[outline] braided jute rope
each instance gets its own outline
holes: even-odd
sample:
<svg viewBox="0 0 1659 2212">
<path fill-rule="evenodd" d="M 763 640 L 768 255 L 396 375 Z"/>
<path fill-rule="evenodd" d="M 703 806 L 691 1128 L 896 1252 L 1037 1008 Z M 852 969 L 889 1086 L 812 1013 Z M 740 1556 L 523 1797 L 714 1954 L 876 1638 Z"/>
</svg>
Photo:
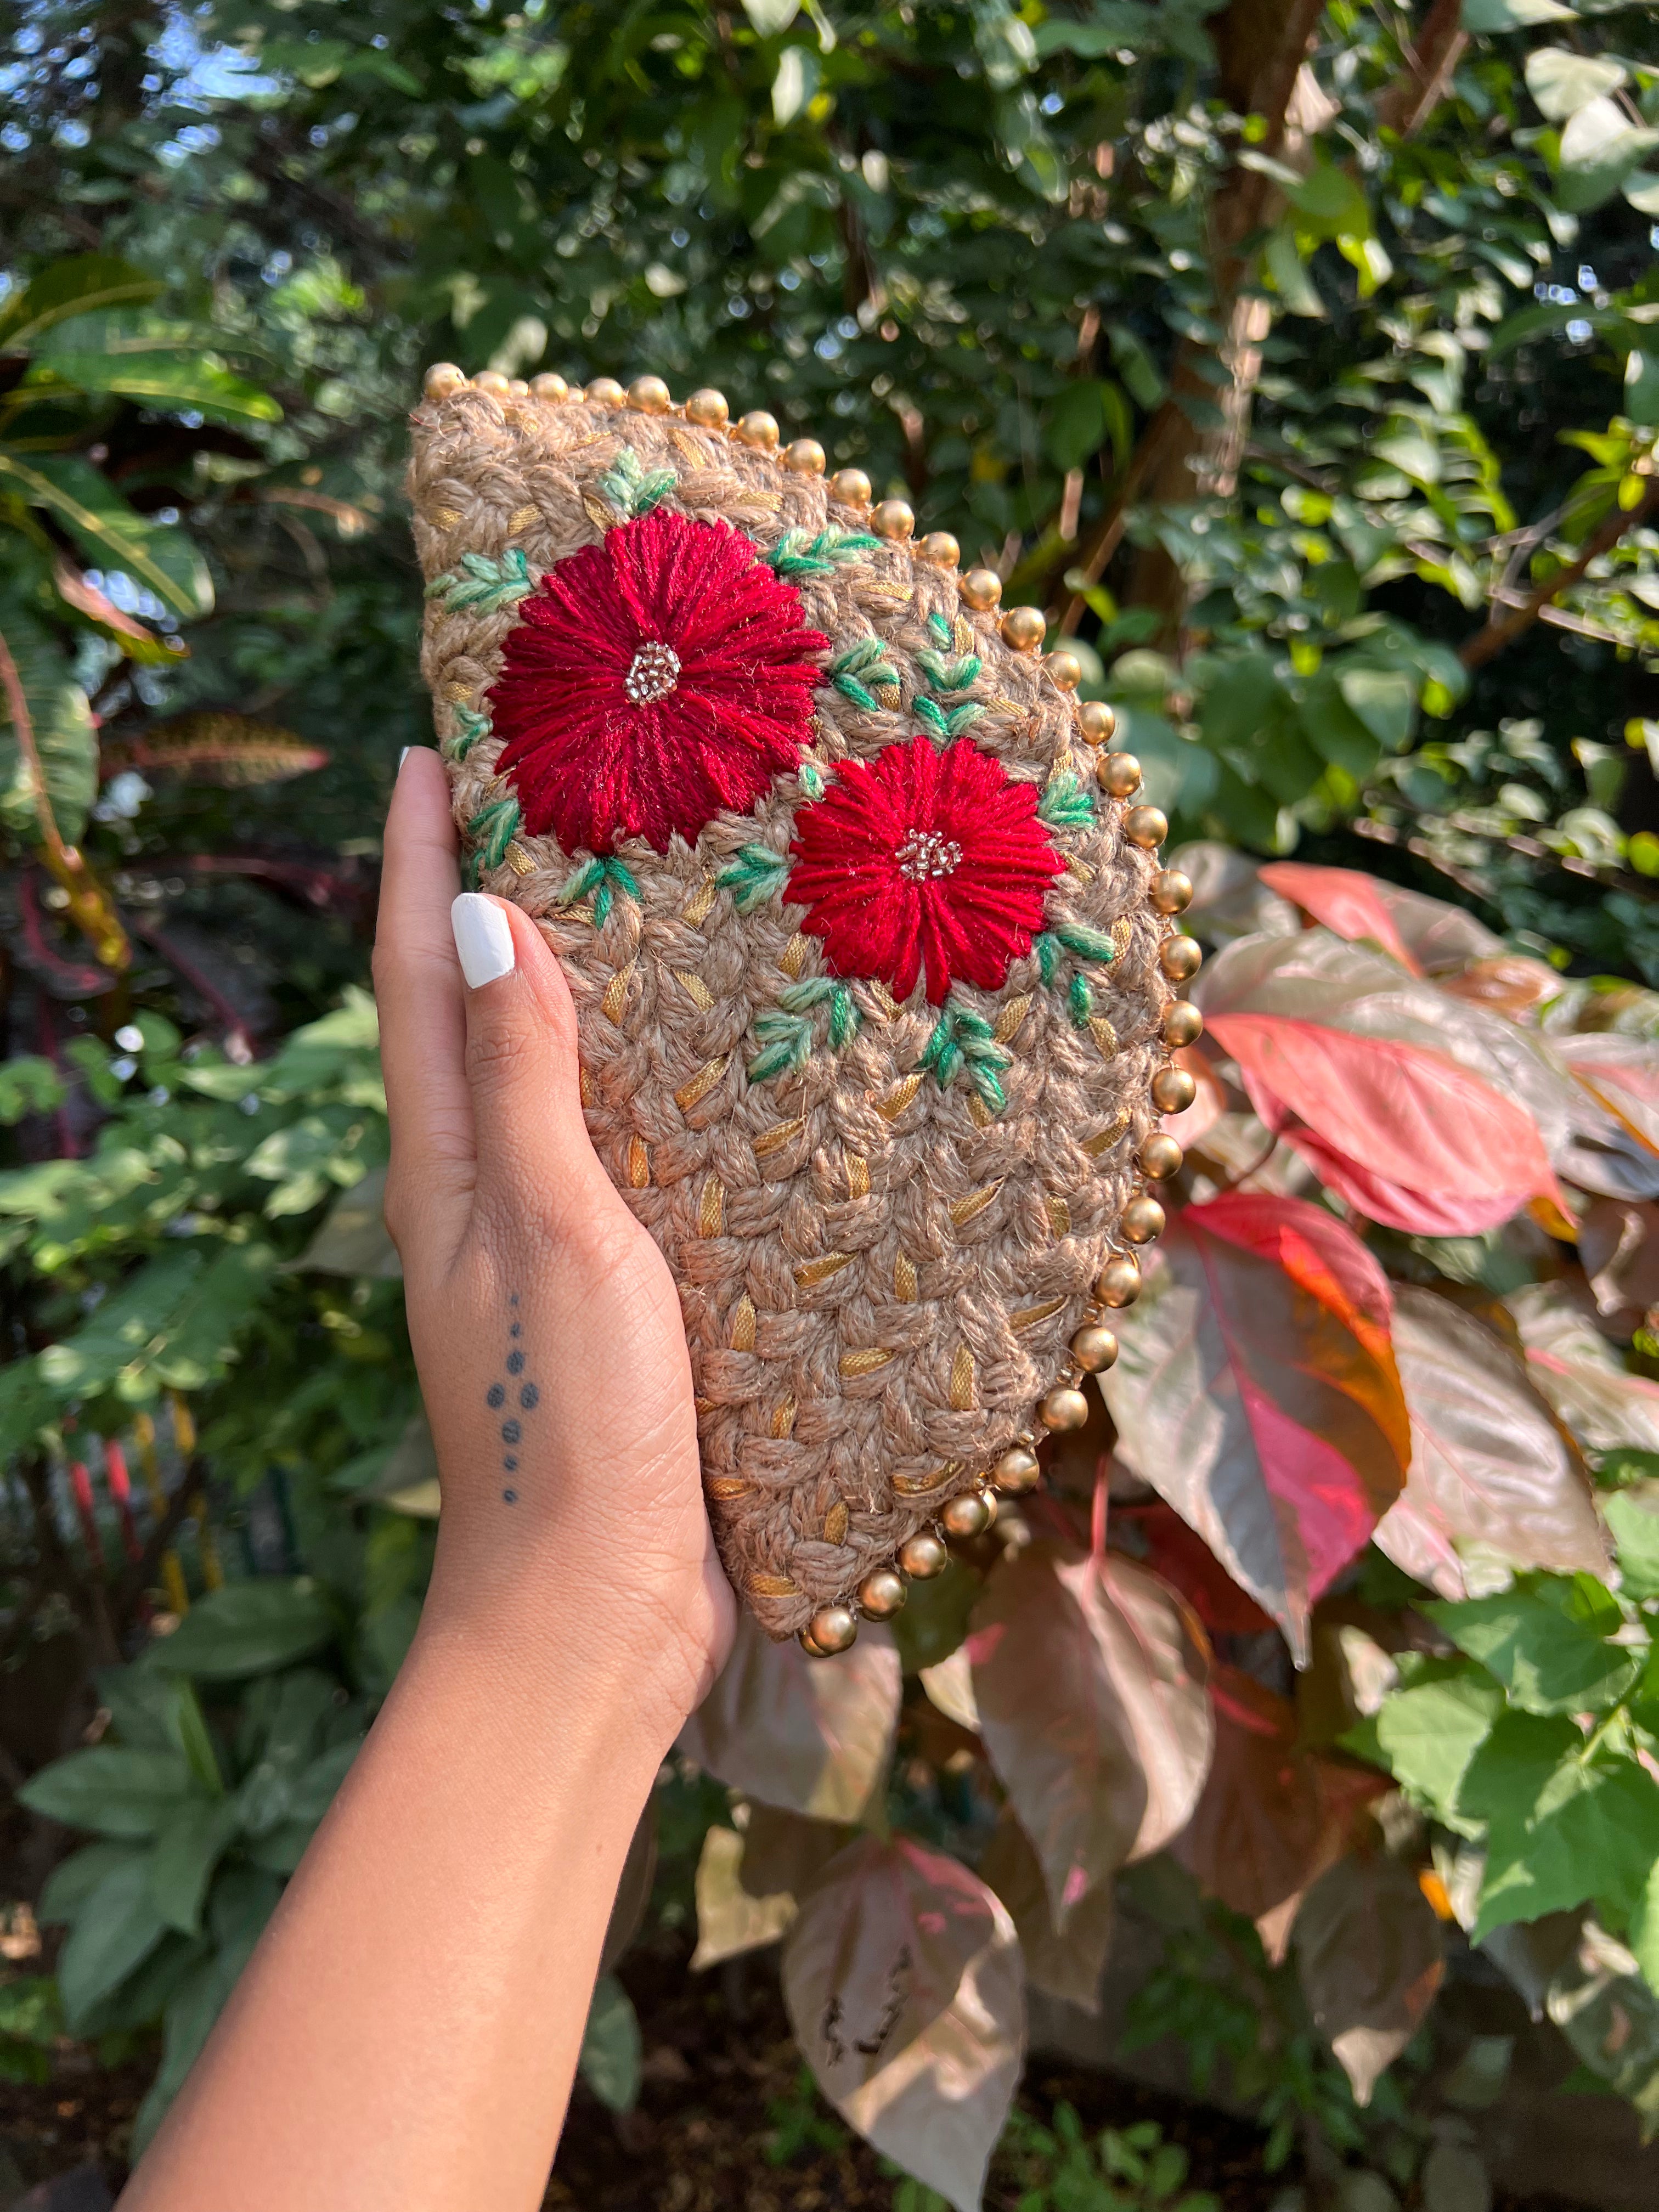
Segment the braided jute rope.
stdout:
<svg viewBox="0 0 1659 2212">
<path fill-rule="evenodd" d="M 750 815 L 716 814 L 692 846 L 623 841 L 608 868 L 520 830 L 512 786 L 496 777 L 489 696 L 526 585 L 605 534 L 613 518 L 599 484 L 629 448 L 644 472 L 672 471 L 666 509 L 735 526 L 766 556 L 791 532 L 870 532 L 869 507 L 836 501 L 823 479 L 677 409 L 628 407 L 614 385 L 560 402 L 454 374 L 416 410 L 410 485 L 416 544 L 428 586 L 422 659 L 474 881 L 524 906 L 561 957 L 578 1007 L 586 1126 L 615 1184 L 664 1250 L 679 1289 L 696 1382 L 705 1492 L 725 1568 L 765 1629 L 784 1638 L 856 1588 L 1036 1428 L 1036 1402 L 1078 1371 L 1067 1352 L 1139 1179 L 1135 1151 L 1158 1121 L 1147 1086 L 1168 1055 L 1159 1031 L 1171 994 L 1158 962 L 1167 926 L 1146 897 L 1155 860 L 1125 838 L 1123 805 L 1098 793 L 1074 702 L 1036 656 L 1004 643 L 996 614 L 962 601 L 957 573 L 887 538 L 822 574 L 788 574 L 808 626 L 831 640 L 811 752 L 799 772 L 778 776 Z M 820 793 L 834 765 L 917 737 L 918 655 L 937 650 L 939 615 L 983 665 L 964 696 L 985 709 L 969 734 L 1016 779 L 1093 796 L 1045 819 L 1067 868 L 1046 895 L 1047 935 L 993 993 L 957 985 L 969 1060 L 989 1051 L 1006 1103 L 996 1111 L 963 1060 L 938 1060 L 940 1009 L 852 979 L 854 1033 L 832 1048 L 822 1004 L 803 1063 L 757 1081 L 757 1018 L 777 1015 L 781 993 L 829 975 L 822 945 L 778 895 L 738 904 L 744 848 L 787 857 L 797 805 Z M 901 682 L 837 687 L 829 671 L 860 645 Z"/>
</svg>

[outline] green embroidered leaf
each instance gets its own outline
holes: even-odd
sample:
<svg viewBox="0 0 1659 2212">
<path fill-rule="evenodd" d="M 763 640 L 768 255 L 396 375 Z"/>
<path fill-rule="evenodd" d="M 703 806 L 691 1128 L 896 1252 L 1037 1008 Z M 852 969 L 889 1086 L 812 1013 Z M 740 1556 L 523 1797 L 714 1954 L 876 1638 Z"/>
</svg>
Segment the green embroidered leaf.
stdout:
<svg viewBox="0 0 1659 2212">
<path fill-rule="evenodd" d="M 767 559 L 780 579 L 832 574 L 836 568 L 877 547 L 881 542 L 873 535 L 829 527 L 809 538 L 807 532 L 797 528 L 787 532 Z"/>
<path fill-rule="evenodd" d="M 1012 1056 L 997 1042 L 991 1025 L 984 1018 L 963 1008 L 946 1004 L 919 1065 L 932 1073 L 943 1089 L 964 1068 L 978 1095 L 994 1111 L 1001 1112 L 1006 1098 L 998 1077 L 1010 1063 Z"/>
<path fill-rule="evenodd" d="M 912 702 L 912 708 L 918 720 L 921 721 L 937 736 L 945 737 L 949 735 L 949 726 L 945 714 L 933 700 L 918 695 Z"/>
<path fill-rule="evenodd" d="M 520 548 L 511 548 L 497 561 L 475 552 L 463 555 L 458 568 L 436 577 L 426 587 L 425 596 L 443 600 L 453 609 L 474 608 L 489 611 L 515 605 L 534 588 L 526 555 Z"/>
<path fill-rule="evenodd" d="M 799 781 L 802 793 L 810 800 L 816 800 L 823 797 L 826 786 L 825 778 L 814 763 L 804 762 L 799 771 Z"/>
<path fill-rule="evenodd" d="M 1111 936 L 1082 923 L 1064 922 L 1058 924 L 1054 933 L 1064 946 L 1080 958 L 1109 963 L 1117 957 L 1117 948 Z"/>
<path fill-rule="evenodd" d="M 836 689 L 866 711 L 877 711 L 884 707 L 896 707 L 900 700 L 900 673 L 887 657 L 887 647 L 879 638 L 870 636 L 858 641 L 830 664 L 830 673 Z"/>
<path fill-rule="evenodd" d="M 785 1073 L 799 1073 L 810 1059 L 813 1044 L 812 1025 L 809 1017 L 769 1009 L 757 1015 L 754 1025 L 755 1034 L 763 1048 L 748 1067 L 748 1078 L 753 1084 L 769 1080 Z"/>
<path fill-rule="evenodd" d="M 469 822 L 467 833 L 477 848 L 483 866 L 498 867 L 505 859 L 507 849 L 520 826 L 520 816 L 517 800 L 508 797 L 485 806 Z"/>
<path fill-rule="evenodd" d="M 781 895 L 790 869 L 790 859 L 757 843 L 744 846 L 731 864 L 717 876 L 717 884 L 732 891 L 738 913 L 746 915 L 774 896 Z"/>
<path fill-rule="evenodd" d="M 1082 1030 L 1087 1027 L 1093 1011 L 1093 993 L 1087 977 L 1079 972 L 1073 976 L 1067 995 L 1068 1015 L 1074 1027 Z"/>
<path fill-rule="evenodd" d="M 848 987 L 832 978 L 811 978 L 787 986 L 779 993 L 779 1006 L 792 1015 L 804 1015 L 827 1003 L 830 1007 L 829 1040 L 833 1049 L 842 1051 L 862 1027 L 862 1016 Z"/>
<path fill-rule="evenodd" d="M 573 873 L 556 896 L 556 903 L 572 904 L 593 893 L 595 926 L 602 927 L 611 911 L 616 897 L 622 895 L 638 903 L 640 896 L 638 884 L 624 863 L 612 857 L 590 859 Z"/>
<path fill-rule="evenodd" d="M 1059 947 L 1057 939 L 1052 933 L 1042 932 L 1035 939 L 1033 948 L 1037 958 L 1041 979 L 1045 987 L 1051 987 L 1056 980 L 1059 964 Z"/>
<path fill-rule="evenodd" d="M 624 445 L 610 467 L 598 478 L 598 489 L 605 499 L 626 520 L 637 519 L 653 511 L 673 489 L 677 480 L 672 471 L 665 469 L 647 472 L 632 448 Z"/>
<path fill-rule="evenodd" d="M 945 726 L 950 736 L 954 737 L 970 727 L 982 717 L 985 710 L 979 703 L 967 702 L 950 710 L 945 716 Z"/>
<path fill-rule="evenodd" d="M 456 762 L 464 761 L 476 744 L 490 733 L 491 725 L 489 716 L 462 706 L 456 706 L 453 710 L 458 726 L 457 735 L 447 741 L 444 749 L 447 757 Z"/>
<path fill-rule="evenodd" d="M 1094 819 L 1093 802 L 1075 775 L 1066 772 L 1052 777 L 1036 806 L 1039 818 L 1051 828 L 1085 828 Z"/>
<path fill-rule="evenodd" d="M 888 648 L 880 638 L 872 635 L 860 640 L 840 655 L 830 665 L 833 675 L 846 674 L 866 678 L 876 685 L 897 685 L 900 681 L 899 673 L 888 657 Z"/>
<path fill-rule="evenodd" d="M 941 653 L 950 651 L 953 642 L 951 624 L 945 617 L 936 611 L 927 617 L 927 627 Z"/>
<path fill-rule="evenodd" d="M 927 674 L 933 688 L 942 693 L 965 690 L 979 678 L 983 664 L 977 654 L 947 658 L 942 653 L 923 649 L 915 653 L 916 660 Z"/>
</svg>

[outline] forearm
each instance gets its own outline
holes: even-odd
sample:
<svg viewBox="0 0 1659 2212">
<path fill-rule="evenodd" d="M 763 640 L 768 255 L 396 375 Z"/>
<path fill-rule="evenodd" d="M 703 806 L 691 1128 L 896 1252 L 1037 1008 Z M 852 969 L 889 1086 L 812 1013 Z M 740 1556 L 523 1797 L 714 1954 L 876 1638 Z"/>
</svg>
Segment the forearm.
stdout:
<svg viewBox="0 0 1659 2212">
<path fill-rule="evenodd" d="M 438 1618 L 424 1627 L 379 1720 L 172 2115 L 123 2201 L 125 2212 L 313 2212 L 532 2208 L 539 2203 L 569 2092 L 605 1930 L 629 1842 L 666 1744 L 641 1717 L 622 1663 L 574 1648 L 580 1605 L 574 1595 L 548 1614 L 568 1624 L 563 1650 L 512 1627 L 474 1633 Z"/>
</svg>

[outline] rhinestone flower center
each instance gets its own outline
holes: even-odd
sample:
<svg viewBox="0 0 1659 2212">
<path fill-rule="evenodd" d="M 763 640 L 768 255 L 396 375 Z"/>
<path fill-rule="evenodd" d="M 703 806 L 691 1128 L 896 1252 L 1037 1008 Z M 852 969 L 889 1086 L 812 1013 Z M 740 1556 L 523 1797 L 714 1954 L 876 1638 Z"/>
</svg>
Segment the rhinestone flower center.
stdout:
<svg viewBox="0 0 1659 2212">
<path fill-rule="evenodd" d="M 648 641 L 638 647 L 623 683 L 625 693 L 633 703 L 642 705 L 659 701 L 675 691 L 683 668 L 680 658 L 672 647 L 659 641 Z"/>
<path fill-rule="evenodd" d="M 916 884 L 950 876 L 956 871 L 963 858 L 961 844 L 936 831 L 912 831 L 896 849 L 895 856 L 902 876 Z"/>
</svg>

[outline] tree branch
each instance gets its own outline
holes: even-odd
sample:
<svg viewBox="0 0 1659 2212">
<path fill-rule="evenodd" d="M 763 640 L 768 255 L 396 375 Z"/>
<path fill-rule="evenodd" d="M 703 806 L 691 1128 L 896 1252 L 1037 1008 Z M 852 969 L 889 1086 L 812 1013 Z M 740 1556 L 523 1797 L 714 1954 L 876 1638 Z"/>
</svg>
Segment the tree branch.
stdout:
<svg viewBox="0 0 1659 2212">
<path fill-rule="evenodd" d="M 1470 671 L 1483 665 L 1535 623 L 1546 607 L 1583 576 L 1595 560 L 1617 544 L 1626 533 L 1659 513 L 1659 481 L 1652 482 L 1636 507 L 1626 511 L 1615 507 L 1583 544 L 1576 559 L 1499 618 L 1495 608 L 1483 628 L 1467 640 L 1458 653 L 1462 665 Z"/>
<path fill-rule="evenodd" d="M 1381 96 L 1376 107 L 1377 125 L 1405 137 L 1414 134 L 1444 96 L 1453 73 L 1468 44 L 1468 36 L 1462 26 L 1462 0 L 1434 0 L 1414 45 L 1407 56 L 1407 71 Z"/>
</svg>

